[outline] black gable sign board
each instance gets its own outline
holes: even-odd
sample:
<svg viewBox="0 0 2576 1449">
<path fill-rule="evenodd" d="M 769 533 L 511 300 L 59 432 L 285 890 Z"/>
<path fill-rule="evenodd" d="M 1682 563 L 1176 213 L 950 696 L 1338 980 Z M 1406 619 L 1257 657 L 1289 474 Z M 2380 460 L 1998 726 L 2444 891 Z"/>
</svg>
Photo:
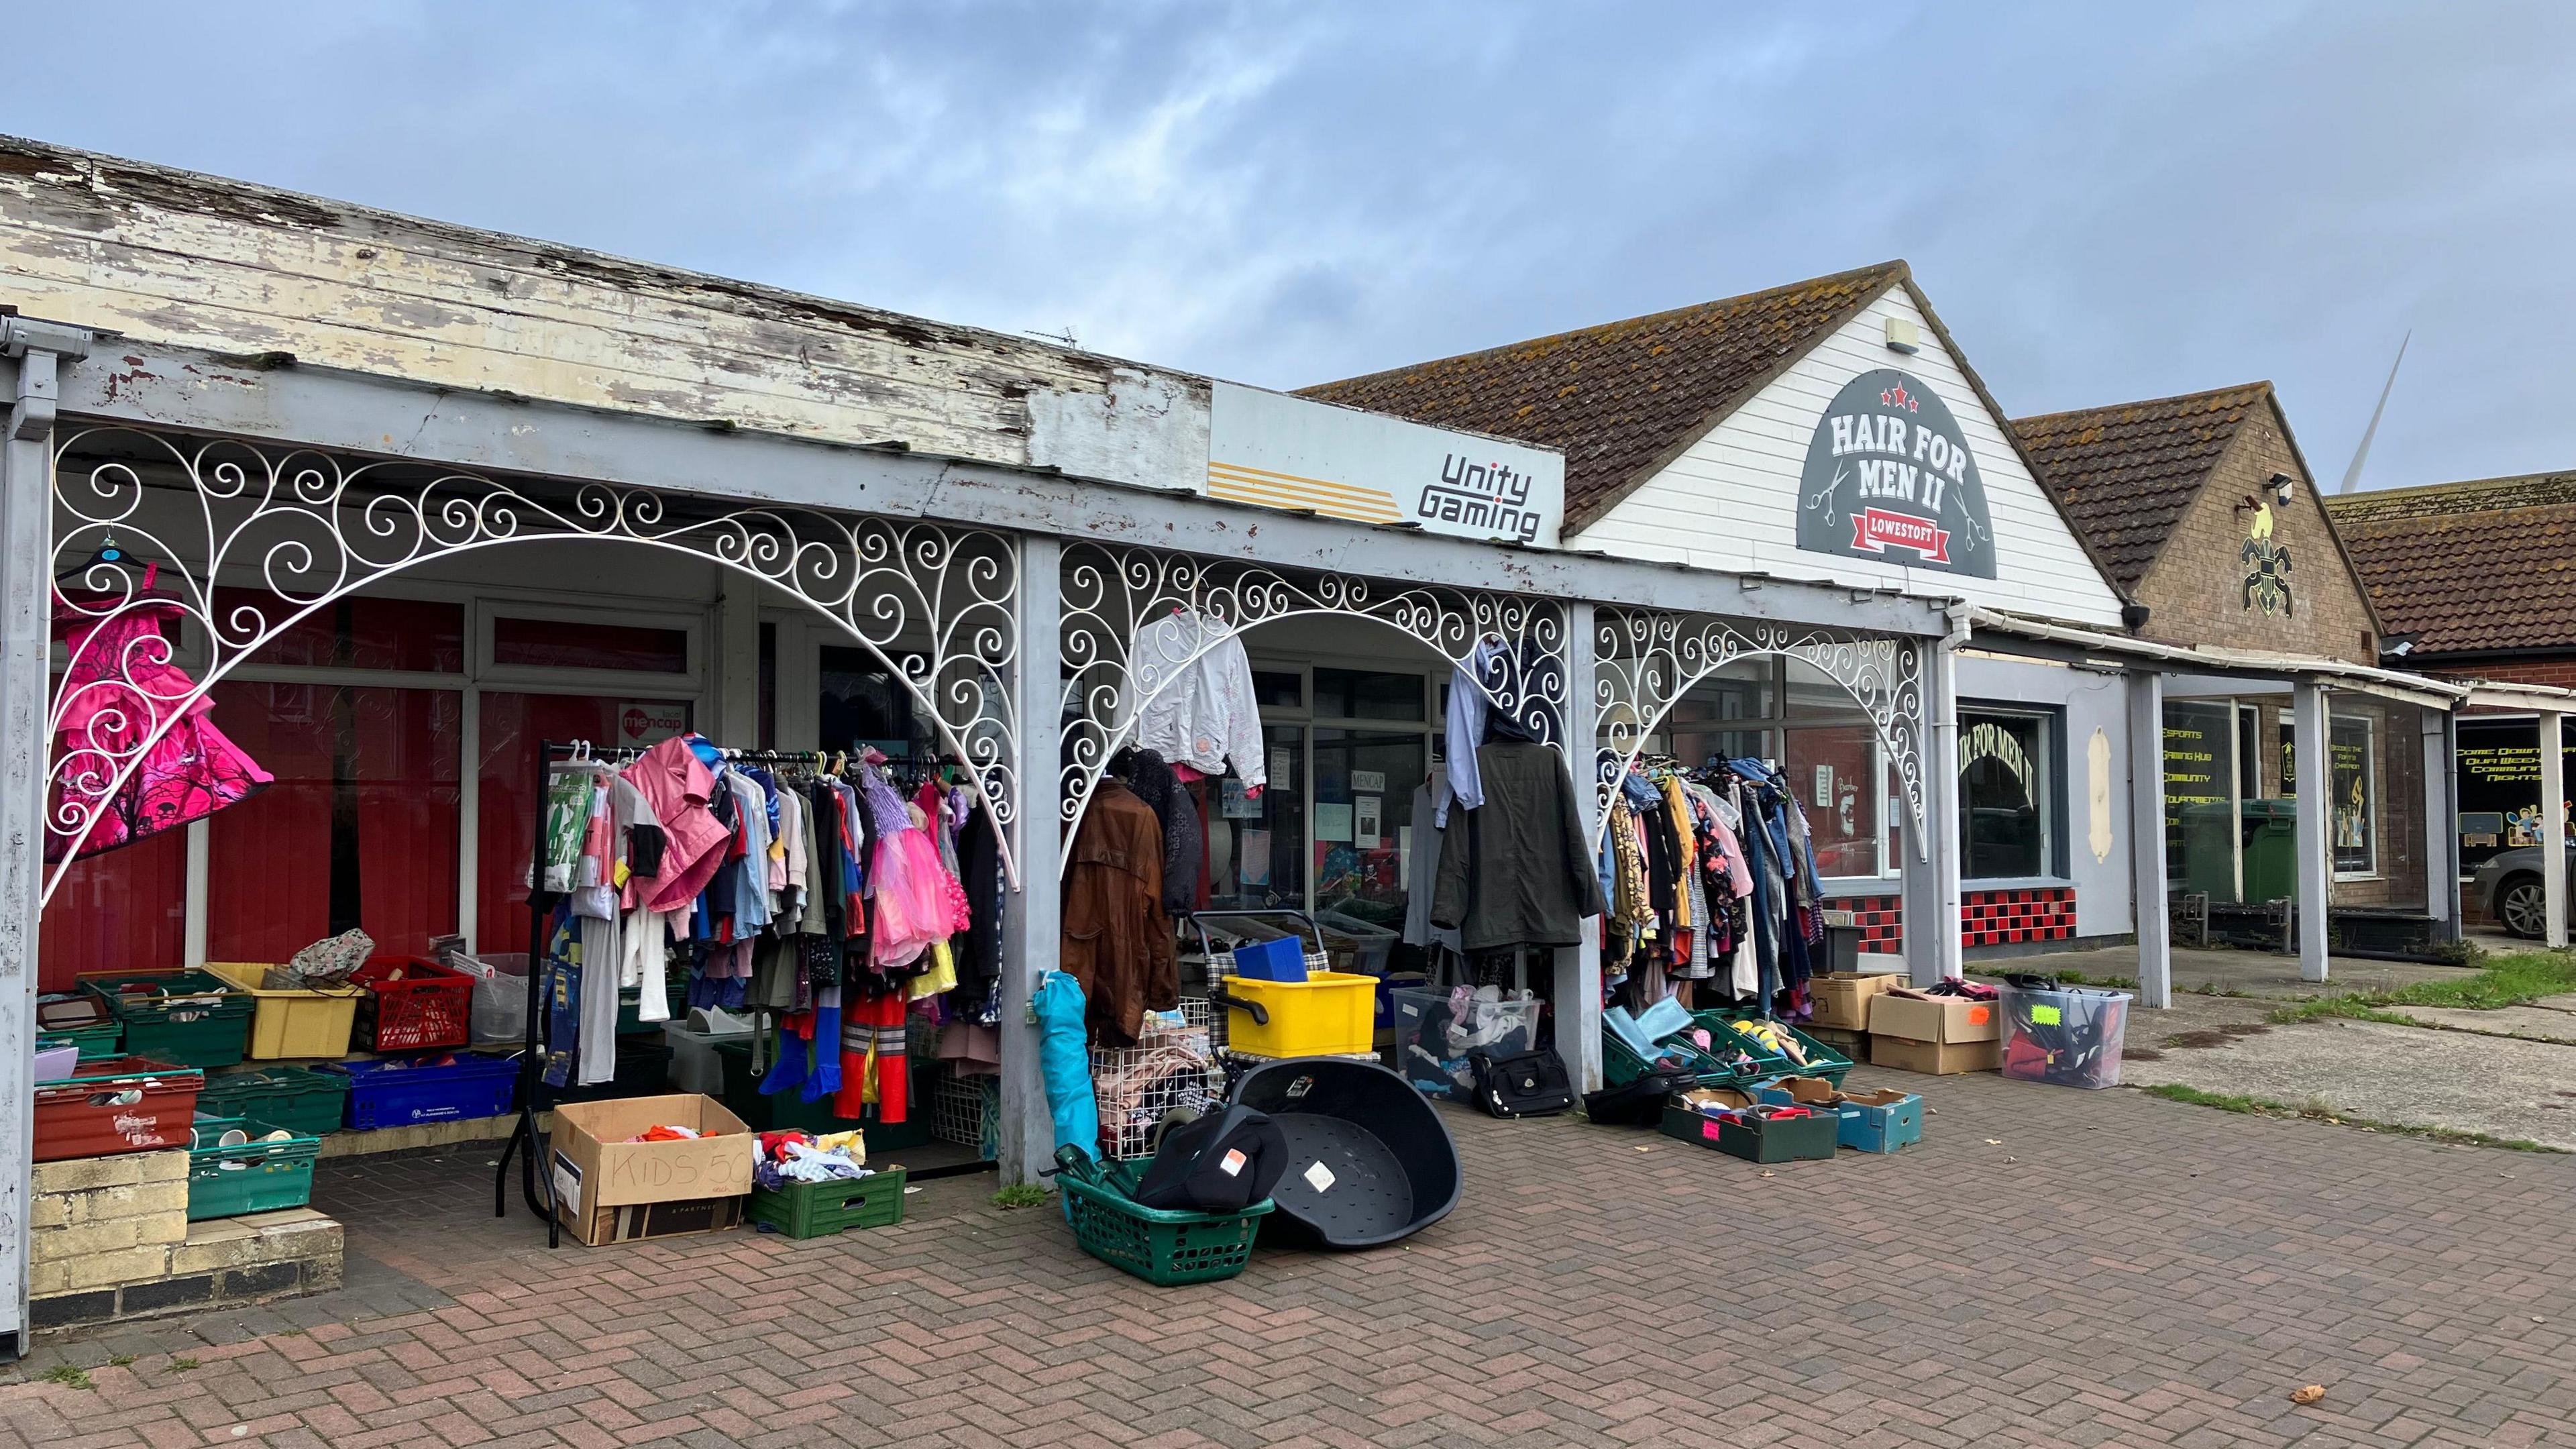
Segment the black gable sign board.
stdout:
<svg viewBox="0 0 2576 1449">
<path fill-rule="evenodd" d="M 1806 550 L 1992 579 L 1996 573 L 1992 530 L 1979 469 L 1951 412 L 1927 387 L 1900 370 L 1880 369 L 1861 374 L 1841 389 L 1828 406 L 1811 440 L 1801 479 L 1798 547 Z"/>
</svg>

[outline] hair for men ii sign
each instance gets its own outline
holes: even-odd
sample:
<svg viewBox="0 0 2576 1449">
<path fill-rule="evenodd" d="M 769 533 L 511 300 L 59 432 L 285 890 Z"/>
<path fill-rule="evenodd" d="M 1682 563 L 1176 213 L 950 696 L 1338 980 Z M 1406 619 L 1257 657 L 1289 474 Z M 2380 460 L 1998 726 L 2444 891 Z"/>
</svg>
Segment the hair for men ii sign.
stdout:
<svg viewBox="0 0 2576 1449">
<path fill-rule="evenodd" d="M 1918 380 L 1900 371 L 1880 368 L 1855 377 L 1830 401 L 1812 437 L 1801 478 L 1798 547 L 1807 550 L 1992 579 L 1996 574 L 1992 528 L 1976 461 L 1948 407 Z"/>
</svg>

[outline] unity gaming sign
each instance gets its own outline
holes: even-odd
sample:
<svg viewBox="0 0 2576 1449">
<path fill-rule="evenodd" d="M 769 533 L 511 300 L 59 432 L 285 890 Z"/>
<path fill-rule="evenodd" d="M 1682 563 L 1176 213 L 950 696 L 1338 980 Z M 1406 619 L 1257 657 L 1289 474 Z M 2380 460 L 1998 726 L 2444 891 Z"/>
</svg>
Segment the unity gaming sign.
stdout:
<svg viewBox="0 0 2576 1449">
<path fill-rule="evenodd" d="M 1806 550 L 1992 579 L 1995 575 L 1993 534 L 1978 467 L 1956 421 L 1944 403 L 1919 381 L 1899 371 L 1880 368 L 1857 376 L 1834 396 L 1813 434 L 1801 477 L 1798 546 Z"/>
</svg>

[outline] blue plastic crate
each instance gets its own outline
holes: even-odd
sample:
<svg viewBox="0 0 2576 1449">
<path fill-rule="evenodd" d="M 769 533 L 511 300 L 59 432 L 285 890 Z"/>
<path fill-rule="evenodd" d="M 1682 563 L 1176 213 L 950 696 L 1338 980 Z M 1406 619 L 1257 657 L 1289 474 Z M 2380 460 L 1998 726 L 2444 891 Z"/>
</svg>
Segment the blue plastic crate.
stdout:
<svg viewBox="0 0 2576 1449">
<path fill-rule="evenodd" d="M 513 1058 L 458 1053 L 453 1061 L 438 1065 L 416 1065 L 397 1059 L 354 1061 L 323 1069 L 346 1073 L 350 1079 L 345 1122 L 350 1129 L 363 1131 L 446 1120 L 497 1117 L 515 1108 L 520 1064 Z"/>
<path fill-rule="evenodd" d="M 1246 979 L 1299 983 L 1308 980 L 1302 938 L 1284 937 L 1279 939 L 1238 947 L 1233 954 L 1235 974 Z"/>
</svg>

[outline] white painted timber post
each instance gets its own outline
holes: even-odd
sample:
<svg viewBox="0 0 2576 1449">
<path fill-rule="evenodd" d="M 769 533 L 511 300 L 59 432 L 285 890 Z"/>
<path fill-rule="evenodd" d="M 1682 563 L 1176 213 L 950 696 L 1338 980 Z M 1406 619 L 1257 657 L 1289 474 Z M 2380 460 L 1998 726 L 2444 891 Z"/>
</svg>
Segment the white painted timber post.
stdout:
<svg viewBox="0 0 2576 1449">
<path fill-rule="evenodd" d="M 1052 536 L 1024 535 L 1018 541 L 1017 637 L 1011 676 L 1012 714 L 1018 725 L 1016 854 L 1021 882 L 1006 904 L 1000 1001 L 1001 1073 L 999 1168 L 1005 1184 L 1029 1183 L 1054 1160 L 1054 1130 L 1040 1071 L 1037 1031 L 1030 1012 L 1035 981 L 1059 961 L 1061 941 L 1059 863 L 1062 853 L 1061 774 L 1061 542 Z"/>
<path fill-rule="evenodd" d="M 1553 993 L 1556 1049 L 1578 1093 L 1601 1088 L 1601 990 L 1600 917 L 1585 917 L 1578 946 L 1557 949 Z M 1597 839 L 1598 791 L 1595 606 L 1588 601 L 1568 605 L 1566 691 L 1562 735 L 1584 841 Z M 1595 869 L 1593 859 L 1577 862 L 1580 869 Z"/>
<path fill-rule="evenodd" d="M 1903 869 L 1902 951 L 1912 985 L 1926 986 L 1965 974 L 1960 931 L 1961 892 L 1961 844 L 1957 801 L 1958 779 L 1955 648 L 1965 631 L 1956 627 L 1949 637 L 1914 642 L 1924 661 L 1924 727 L 1920 733 L 1924 819 Z"/>
<path fill-rule="evenodd" d="M 2427 912 L 2437 924 L 2437 938 L 2456 942 L 2460 936 L 2459 910 L 2458 807 L 2454 758 L 2455 717 L 2450 709 L 2421 708 L 2420 715 L 2425 824 Z"/>
<path fill-rule="evenodd" d="M 2568 819 L 2561 712 L 2543 712 L 2536 717 L 2541 768 L 2541 857 L 2545 910 L 2545 944 L 2552 949 L 2563 949 L 2570 943 L 2565 838 Z"/>
<path fill-rule="evenodd" d="M 2331 761 L 2328 750 L 2326 688 L 2311 680 L 2300 680 L 2294 686 L 2294 748 L 2296 771 L 2296 937 L 2301 980 L 2321 983 L 2328 979 L 2328 934 L 2331 888 L 2330 826 L 2332 811 Z"/>
<path fill-rule="evenodd" d="M 2131 842 L 2134 909 L 2139 951 L 2139 999 L 2148 1008 L 2165 1008 L 2171 1005 L 2171 932 L 2168 906 L 2167 845 L 2164 834 L 2163 719 L 2162 675 L 2151 670 L 2137 670 L 2127 676 Z"/>
<path fill-rule="evenodd" d="M 38 955 L 48 710 L 51 487 L 51 440 L 59 392 L 58 363 L 86 356 L 91 334 L 57 324 L 13 317 L 0 319 L 0 352 L 17 363 L 6 436 L 0 439 L 0 1342 L 11 1357 L 24 1356 L 30 1345 L 28 1256 L 31 1209 L 34 997 L 40 980 Z"/>
<path fill-rule="evenodd" d="M 763 586 L 732 570 L 720 570 L 720 594 L 717 605 L 716 696 L 711 733 L 719 744 L 732 748 L 751 749 L 766 746 L 759 736 L 761 715 L 759 653 L 759 608 Z"/>
</svg>

